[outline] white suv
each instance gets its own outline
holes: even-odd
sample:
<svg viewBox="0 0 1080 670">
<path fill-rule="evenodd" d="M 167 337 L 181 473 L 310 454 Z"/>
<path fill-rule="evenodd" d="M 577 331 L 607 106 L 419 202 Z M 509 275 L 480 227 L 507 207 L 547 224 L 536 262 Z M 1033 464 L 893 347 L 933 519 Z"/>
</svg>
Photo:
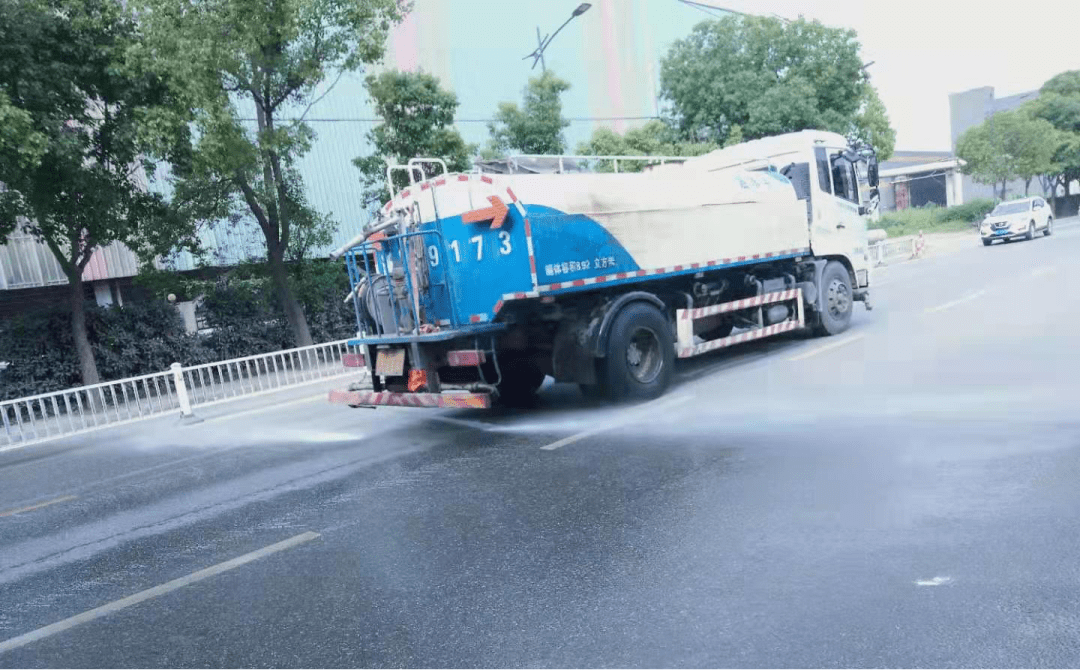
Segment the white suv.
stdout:
<svg viewBox="0 0 1080 670">
<path fill-rule="evenodd" d="M 1034 238 L 1038 231 L 1047 236 L 1051 235 L 1053 220 L 1049 205 L 1040 197 L 1031 197 L 998 204 L 986 217 L 980 225 L 980 229 L 983 245 L 990 246 L 996 238 L 1006 241 L 1022 238 L 1030 240 Z"/>
</svg>

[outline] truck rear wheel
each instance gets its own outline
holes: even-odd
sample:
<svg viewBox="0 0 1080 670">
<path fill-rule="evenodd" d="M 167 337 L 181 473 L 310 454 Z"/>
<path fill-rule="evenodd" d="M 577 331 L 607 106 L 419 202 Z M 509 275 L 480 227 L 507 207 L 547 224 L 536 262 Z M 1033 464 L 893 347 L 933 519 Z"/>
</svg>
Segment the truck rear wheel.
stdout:
<svg viewBox="0 0 1080 670">
<path fill-rule="evenodd" d="M 826 266 L 822 275 L 821 294 L 821 310 L 818 314 L 814 328 L 815 333 L 819 335 L 835 335 L 841 333 L 847 329 L 850 323 L 853 306 L 851 283 L 851 277 L 844 265 L 835 261 L 830 261 Z"/>
<path fill-rule="evenodd" d="M 664 314 L 653 305 L 643 302 L 632 302 L 621 309 L 613 321 L 606 346 L 606 356 L 600 368 L 607 396 L 613 400 L 644 400 L 656 398 L 663 394 L 670 385 L 673 374 L 674 360 L 674 343 L 669 323 Z"/>
</svg>

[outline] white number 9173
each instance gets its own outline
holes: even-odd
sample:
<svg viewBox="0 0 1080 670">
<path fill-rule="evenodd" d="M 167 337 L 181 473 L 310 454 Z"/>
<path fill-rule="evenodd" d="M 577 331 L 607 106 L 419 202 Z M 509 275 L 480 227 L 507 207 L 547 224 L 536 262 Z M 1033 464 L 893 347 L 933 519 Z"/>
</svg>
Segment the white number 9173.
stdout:
<svg viewBox="0 0 1080 670">
<path fill-rule="evenodd" d="M 499 245 L 498 251 L 499 255 L 509 255 L 513 250 L 511 240 L 511 234 L 507 231 L 499 231 L 498 235 Z M 475 245 L 476 251 L 476 261 L 482 261 L 484 248 L 483 236 L 477 235 L 469 239 L 470 244 Z M 431 245 L 426 249 L 431 267 L 438 267 L 440 260 L 439 251 L 436 245 Z M 452 240 L 448 246 L 454 257 L 456 263 L 461 263 L 461 248 L 458 240 Z"/>
</svg>

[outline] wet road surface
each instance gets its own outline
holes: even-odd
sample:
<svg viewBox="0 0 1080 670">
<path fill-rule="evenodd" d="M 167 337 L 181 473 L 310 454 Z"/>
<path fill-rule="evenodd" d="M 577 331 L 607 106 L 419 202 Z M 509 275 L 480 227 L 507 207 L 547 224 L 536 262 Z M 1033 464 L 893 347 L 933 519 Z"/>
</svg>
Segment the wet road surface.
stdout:
<svg viewBox="0 0 1080 670">
<path fill-rule="evenodd" d="M 831 339 L 792 337 L 748 345 L 679 364 L 677 385 L 662 399 L 629 408 L 585 403 L 574 387 L 548 387 L 535 411 L 348 410 L 299 392 L 280 404 L 181 428 L 162 421 L 0 455 L 0 667 L 673 666 L 1075 666 L 1080 664 L 1080 410 L 1080 264 L 1080 226 L 1059 225 L 1052 238 L 969 250 L 895 266 L 875 274 L 874 311 L 857 308 L 851 331 Z"/>
</svg>

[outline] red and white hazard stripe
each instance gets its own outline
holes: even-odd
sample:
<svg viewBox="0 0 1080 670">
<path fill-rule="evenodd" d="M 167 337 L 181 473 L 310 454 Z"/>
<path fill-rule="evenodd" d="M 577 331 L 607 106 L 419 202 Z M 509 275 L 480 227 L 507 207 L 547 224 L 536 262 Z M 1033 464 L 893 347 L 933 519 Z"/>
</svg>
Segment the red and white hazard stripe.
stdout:
<svg viewBox="0 0 1080 670">
<path fill-rule="evenodd" d="M 493 314 L 497 314 L 505 305 L 506 302 L 517 300 L 521 300 L 539 297 L 539 293 L 535 291 L 531 291 L 527 292 L 519 292 L 503 294 L 502 298 L 498 301 L 496 303 L 493 310 Z"/>
<path fill-rule="evenodd" d="M 707 316 L 739 310 L 771 303 L 795 299 L 799 294 L 799 289 L 788 290 L 770 293 L 702 308 L 677 310 L 678 319 L 697 319 Z"/>
<path fill-rule="evenodd" d="M 790 320 L 784 322 L 710 341 L 691 347 L 683 347 L 678 350 L 678 358 L 684 358 L 690 357 L 721 348 L 767 337 L 799 328 L 802 324 L 795 320 Z"/>
<path fill-rule="evenodd" d="M 447 185 L 447 175 L 438 175 L 440 176 L 414 184 L 398 193 L 393 200 L 387 202 L 383 207 L 383 211 L 390 211 L 396 201 L 403 207 L 405 200 L 414 200 L 425 191 Z M 477 181 L 495 187 L 494 181 L 490 175 L 473 173 L 452 175 L 454 181 L 461 182 Z M 522 217 L 526 214 L 525 209 L 511 188 L 507 186 L 504 190 L 507 196 Z"/>
<path fill-rule="evenodd" d="M 531 285 L 534 289 L 538 287 L 538 281 L 537 268 L 531 231 L 531 224 L 528 218 L 524 216 L 524 224 L 528 256 L 530 271 Z"/>
<path fill-rule="evenodd" d="M 478 409 L 491 407 L 491 395 L 486 393 L 411 393 L 331 390 L 328 396 L 329 402 L 336 404 L 417 407 L 473 408 Z"/>
<path fill-rule="evenodd" d="M 713 269 L 745 262 L 764 259 L 808 254 L 810 250 L 803 248 L 754 255 L 712 260 L 702 263 L 693 263 L 650 269 L 646 269 L 585 278 L 565 282 L 561 282 L 538 286 L 537 290 L 541 292 L 555 291 L 563 289 L 590 285 L 633 278 L 650 277 L 706 269 Z"/>
</svg>

